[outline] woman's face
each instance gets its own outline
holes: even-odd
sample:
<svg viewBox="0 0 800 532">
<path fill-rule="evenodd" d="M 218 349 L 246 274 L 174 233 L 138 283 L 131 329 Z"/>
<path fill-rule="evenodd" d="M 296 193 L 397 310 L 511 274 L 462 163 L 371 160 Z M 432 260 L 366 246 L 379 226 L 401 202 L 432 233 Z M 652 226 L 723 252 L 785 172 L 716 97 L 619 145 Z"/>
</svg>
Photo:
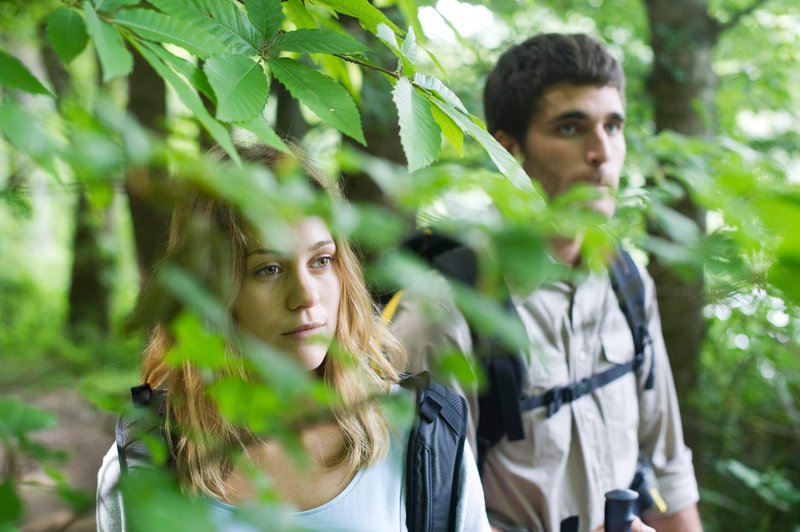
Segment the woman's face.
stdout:
<svg viewBox="0 0 800 532">
<path fill-rule="evenodd" d="M 294 356 L 310 371 L 318 368 L 324 360 L 336 330 L 341 289 L 336 245 L 326 224 L 319 217 L 304 218 L 292 227 L 290 248 L 279 251 L 270 247 L 269 243 L 252 238 L 247 250 L 244 275 L 240 292 L 234 305 L 234 313 L 240 328 L 264 342 Z"/>
</svg>

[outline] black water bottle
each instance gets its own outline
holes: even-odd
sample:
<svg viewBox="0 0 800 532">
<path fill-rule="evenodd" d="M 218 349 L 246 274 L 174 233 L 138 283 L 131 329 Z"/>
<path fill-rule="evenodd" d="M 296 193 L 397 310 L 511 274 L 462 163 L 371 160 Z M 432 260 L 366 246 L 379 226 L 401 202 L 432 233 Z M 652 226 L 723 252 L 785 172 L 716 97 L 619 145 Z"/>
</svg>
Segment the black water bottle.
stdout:
<svg viewBox="0 0 800 532">
<path fill-rule="evenodd" d="M 635 510 L 636 502 L 638 498 L 638 492 L 628 489 L 617 489 L 605 493 L 605 532 L 631 532 L 632 523 L 636 517 Z"/>
</svg>

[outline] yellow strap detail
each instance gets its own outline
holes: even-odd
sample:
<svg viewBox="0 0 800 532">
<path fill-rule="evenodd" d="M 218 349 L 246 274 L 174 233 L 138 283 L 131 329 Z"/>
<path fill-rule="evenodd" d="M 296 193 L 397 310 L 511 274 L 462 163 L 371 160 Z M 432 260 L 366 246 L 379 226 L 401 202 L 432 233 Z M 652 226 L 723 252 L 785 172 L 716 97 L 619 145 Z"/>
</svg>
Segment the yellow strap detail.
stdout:
<svg viewBox="0 0 800 532">
<path fill-rule="evenodd" d="M 648 490 L 654 502 L 658 509 L 662 513 L 667 513 L 668 507 L 666 503 L 658 491 L 655 487 L 650 487 Z"/>
<path fill-rule="evenodd" d="M 403 296 L 404 290 L 398 290 L 387 303 L 381 312 L 381 316 L 386 324 L 388 325 L 391 321 Z"/>
</svg>

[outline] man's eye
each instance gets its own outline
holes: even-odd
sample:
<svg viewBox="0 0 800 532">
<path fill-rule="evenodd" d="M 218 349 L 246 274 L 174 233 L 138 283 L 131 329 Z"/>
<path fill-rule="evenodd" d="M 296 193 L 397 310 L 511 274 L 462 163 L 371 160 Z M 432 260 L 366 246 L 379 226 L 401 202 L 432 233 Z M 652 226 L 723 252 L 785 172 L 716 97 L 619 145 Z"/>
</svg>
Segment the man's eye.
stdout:
<svg viewBox="0 0 800 532">
<path fill-rule="evenodd" d="M 560 124 L 557 129 L 558 133 L 567 136 L 573 135 L 577 132 L 577 128 L 575 124 Z"/>
<path fill-rule="evenodd" d="M 271 264 L 258 269 L 255 273 L 260 276 L 269 277 L 277 275 L 281 271 L 278 265 Z"/>
<path fill-rule="evenodd" d="M 621 124 L 616 123 L 606 124 L 606 131 L 610 133 L 616 133 L 620 132 L 622 128 Z"/>
</svg>

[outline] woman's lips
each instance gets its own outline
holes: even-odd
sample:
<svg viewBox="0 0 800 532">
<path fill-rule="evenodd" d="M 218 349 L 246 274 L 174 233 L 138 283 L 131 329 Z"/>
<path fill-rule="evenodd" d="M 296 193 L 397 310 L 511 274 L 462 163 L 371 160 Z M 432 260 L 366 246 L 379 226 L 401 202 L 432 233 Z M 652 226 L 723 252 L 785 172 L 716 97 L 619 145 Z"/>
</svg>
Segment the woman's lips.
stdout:
<svg viewBox="0 0 800 532">
<path fill-rule="evenodd" d="M 313 335 L 320 333 L 325 323 L 313 323 L 305 324 L 282 334 L 282 336 L 297 339 L 305 339 Z"/>
</svg>

